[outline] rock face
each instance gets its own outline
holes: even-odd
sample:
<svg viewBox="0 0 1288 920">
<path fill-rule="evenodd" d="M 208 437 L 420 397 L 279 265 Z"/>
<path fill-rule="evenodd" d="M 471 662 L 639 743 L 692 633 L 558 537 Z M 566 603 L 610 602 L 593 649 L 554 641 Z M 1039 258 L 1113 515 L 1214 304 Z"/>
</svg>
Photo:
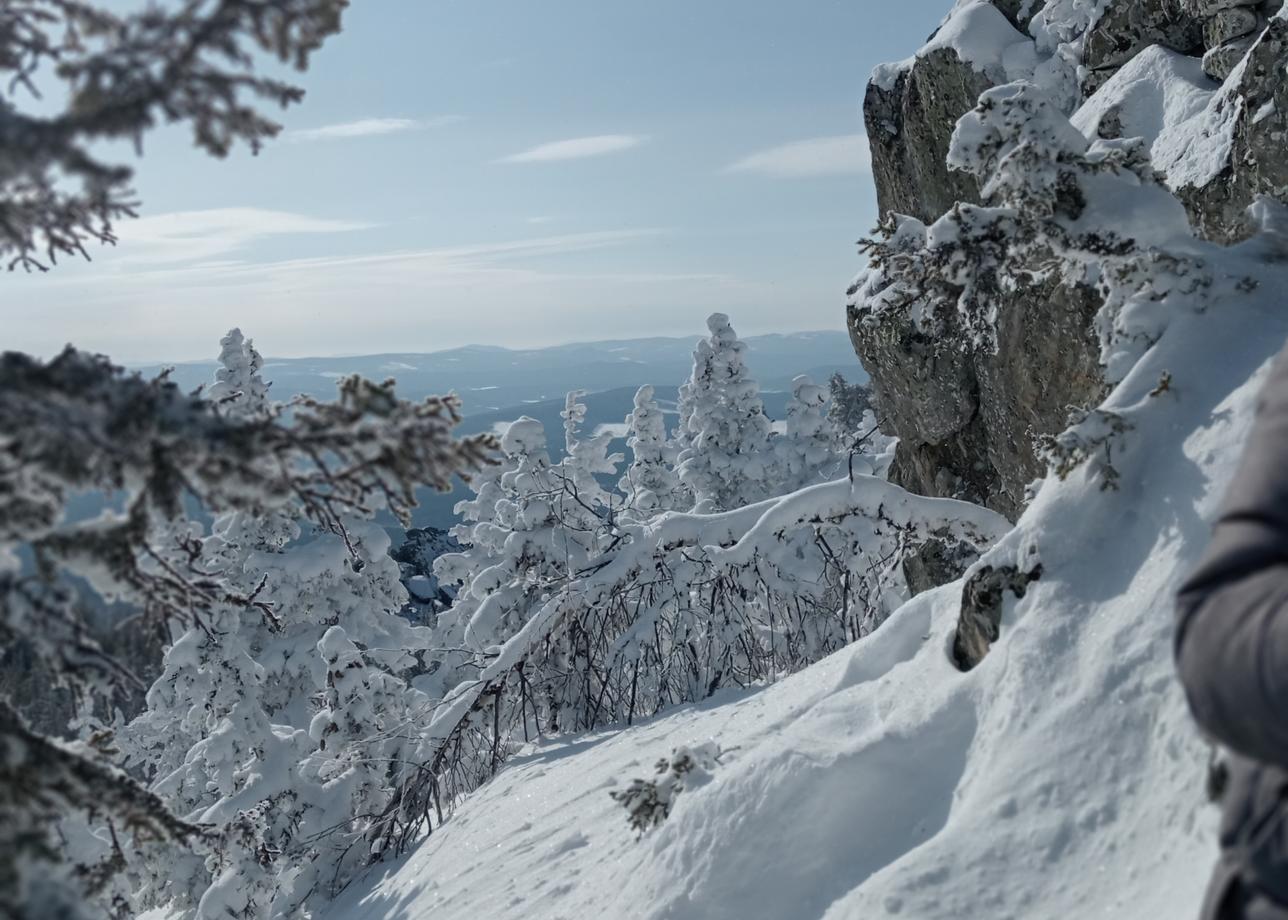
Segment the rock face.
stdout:
<svg viewBox="0 0 1288 920">
<path fill-rule="evenodd" d="M 960 670 L 969 671 L 981 662 L 999 636 L 1005 601 L 1007 593 L 1016 598 L 1024 598 L 1029 584 L 1040 579 L 1042 571 L 1040 565 L 1029 572 L 1022 572 L 1012 566 L 999 567 L 985 566 L 975 572 L 964 586 L 957 629 L 952 652 L 954 661 Z"/>
<path fill-rule="evenodd" d="M 1248 55 L 1241 73 L 1236 73 L 1216 104 L 1230 108 L 1230 143 L 1226 162 L 1215 178 L 1201 186 L 1184 186 L 1177 191 L 1197 229 L 1208 238 L 1229 244 L 1247 237 L 1250 231 L 1245 209 L 1260 195 L 1288 201 L 1288 84 L 1283 77 L 1288 51 L 1288 20 L 1272 19 Z"/>
<path fill-rule="evenodd" d="M 1013 518 L 1023 509 L 1026 485 L 1046 471 L 1034 443 L 1064 429 L 1070 409 L 1095 405 L 1105 392 L 1093 323 L 1100 299 L 1090 288 L 1069 288 L 1048 282 L 1005 295 L 997 305 L 996 348 L 967 345 L 968 337 L 952 327 L 933 338 L 916 332 L 910 317 L 897 315 L 863 323 L 862 304 L 850 307 L 849 328 L 855 348 L 870 374 L 884 429 L 901 439 L 889 477 L 914 492 L 976 501 Z M 1288 82 L 1281 77 L 1288 54 L 1288 20 L 1269 18 L 1283 0 L 1110 0 L 1080 41 L 1082 98 L 1099 91 L 1119 69 L 1153 44 L 1202 60 L 1209 72 L 1225 70 L 1234 46 L 1249 52 L 1222 89 L 1215 80 L 1197 92 L 1211 96 L 1210 110 L 1195 117 L 1194 137 L 1204 143 L 1205 166 L 1188 185 L 1182 175 L 1173 186 L 1199 232 L 1221 242 L 1234 242 L 1249 234 L 1244 212 L 1259 194 L 1288 199 Z M 863 109 L 881 214 L 903 213 L 931 223 L 958 202 L 979 203 L 981 193 L 971 176 L 950 171 L 945 163 L 953 128 L 985 89 L 1008 78 L 997 69 L 964 60 L 952 43 L 935 40 L 905 64 L 880 68 L 868 88 Z M 993 0 L 993 6 L 1021 33 L 1037 26 L 1041 0 Z M 1166 122 L 1171 115 L 1158 103 L 1137 105 L 1136 121 Z M 1101 136 L 1113 136 L 1116 112 L 1100 120 Z M 1009 61 L 1018 56 L 1013 47 L 998 57 Z M 1239 31 L 1255 18 L 1255 35 Z"/>
<path fill-rule="evenodd" d="M 451 605 L 454 598 L 452 592 L 441 585 L 433 570 L 434 560 L 446 553 L 459 552 L 462 545 L 448 532 L 435 527 L 408 530 L 403 544 L 390 550 L 391 557 L 399 564 L 401 580 L 408 591 L 408 601 L 401 614 L 416 625 L 432 625 L 438 612 Z"/>
<path fill-rule="evenodd" d="M 1191 0 L 1145 0 L 1145 2 L 1112 3 L 1087 36 L 1083 59 L 1088 72 L 1083 84 L 1084 92 L 1088 95 L 1101 87 L 1109 77 L 1146 47 L 1157 44 L 1188 55 L 1201 55 L 1205 52 L 1203 20 L 1183 7 Z"/>
<path fill-rule="evenodd" d="M 871 150 L 880 213 L 897 212 L 931 222 L 958 201 L 978 201 L 979 189 L 970 175 L 950 172 L 944 160 L 956 121 L 974 107 L 979 95 L 994 83 L 985 74 L 960 61 L 951 49 L 939 49 L 918 60 L 913 66 L 899 72 L 890 85 L 870 84 L 864 100 L 864 119 Z"/>
<path fill-rule="evenodd" d="M 1067 288 L 1053 282 L 1023 289 L 999 307 L 998 349 L 964 349 L 957 344 L 967 338 L 950 327 L 942 336 L 921 335 L 903 316 L 884 319 L 874 328 L 851 310 L 849 326 L 855 346 L 874 382 L 882 420 L 900 439 L 888 478 L 919 494 L 958 498 L 986 506 L 1013 519 L 1022 511 L 1026 486 L 1045 471 L 1035 443 L 1041 435 L 1057 433 L 1066 427 L 1069 407 L 1095 404 L 1105 391 L 1091 322 L 1101 301 L 1090 288 Z"/>
<path fill-rule="evenodd" d="M 913 596 L 959 578 L 980 556 L 979 550 L 971 544 L 945 536 L 932 538 L 922 545 L 917 552 L 904 559 L 903 569 L 909 592 Z"/>
<path fill-rule="evenodd" d="M 883 423 L 900 441 L 889 478 L 912 492 L 970 500 L 1014 518 L 1022 508 L 1025 487 L 1045 469 L 1034 448 L 1037 437 L 1064 429 L 1069 407 L 1090 404 L 1103 392 L 1091 322 L 1098 302 L 1092 291 L 1045 284 L 1023 291 L 1000 306 L 997 350 L 966 350 L 952 330 L 935 338 L 920 334 L 906 318 L 889 319 L 874 327 L 851 310 L 848 326 L 857 352 L 871 376 Z M 951 48 L 940 48 L 919 56 L 895 76 L 870 82 L 863 107 L 881 213 L 907 214 L 930 223 L 958 202 L 980 202 L 980 191 L 970 174 L 949 171 L 945 161 L 957 119 L 975 107 L 979 94 L 1003 78 L 960 59 Z M 1019 22 L 1022 3 L 1001 9 L 1011 23 Z M 1033 336 L 1032 329 L 1050 330 L 1050 335 Z"/>
</svg>

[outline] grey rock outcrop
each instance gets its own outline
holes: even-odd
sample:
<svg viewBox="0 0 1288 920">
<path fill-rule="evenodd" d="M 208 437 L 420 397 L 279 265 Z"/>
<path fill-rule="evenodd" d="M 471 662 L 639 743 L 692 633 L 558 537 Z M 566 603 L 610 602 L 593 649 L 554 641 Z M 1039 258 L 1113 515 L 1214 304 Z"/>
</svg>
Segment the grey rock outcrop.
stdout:
<svg viewBox="0 0 1288 920">
<path fill-rule="evenodd" d="M 1288 92 L 1288 83 L 1283 78 L 1285 63 L 1288 59 L 1288 21 L 1274 18 L 1269 23 L 1248 55 L 1246 65 L 1231 90 L 1218 104 L 1236 107 L 1227 162 L 1216 177 L 1202 186 L 1180 188 L 1178 192 L 1200 234 L 1219 242 L 1230 243 L 1246 238 L 1251 231 L 1246 214 L 1247 208 L 1260 196 L 1288 200 Z"/>
<path fill-rule="evenodd" d="M 1031 583 L 1040 579 L 1042 572 L 1041 565 L 1025 573 L 1012 566 L 995 567 L 985 566 L 975 572 L 963 587 L 958 624 L 952 649 L 953 660 L 960 670 L 969 671 L 980 663 L 999 636 L 1005 601 L 1007 593 L 1021 600 Z"/>
<path fill-rule="evenodd" d="M 1151 45 L 1160 45 L 1187 55 L 1201 55 L 1205 52 L 1203 19 L 1186 9 L 1186 4 L 1195 0 L 1134 0 L 1130 2 L 1112 3 L 1087 36 L 1083 58 L 1088 74 L 1083 84 L 1084 93 L 1089 94 L 1100 88 L 1109 77 L 1142 50 Z"/>
<path fill-rule="evenodd" d="M 870 376 L 884 429 L 900 439 L 890 479 L 917 493 L 973 500 L 1013 518 L 1022 512 L 1026 485 L 1046 471 L 1035 445 L 1039 438 L 1064 430 L 1070 409 L 1093 406 L 1105 393 L 1092 321 L 1100 301 L 1094 291 L 1048 282 L 1005 295 L 997 305 L 996 349 L 968 346 L 963 332 L 950 327 L 934 337 L 918 333 L 909 317 L 884 316 L 874 324 L 851 306 L 848 330 Z M 1213 63 L 1213 48 L 1238 46 L 1240 56 L 1250 47 L 1246 64 L 1214 104 L 1231 106 L 1233 124 L 1227 164 L 1199 186 L 1176 188 L 1198 232 L 1220 242 L 1235 242 L 1250 233 L 1244 211 L 1261 194 L 1288 200 L 1288 82 L 1281 78 L 1288 51 L 1288 21 L 1268 17 L 1283 0 L 1112 0 L 1084 39 L 1082 93 L 1089 96 L 1145 48 L 1155 44 Z M 948 170 L 945 162 L 954 126 L 983 91 L 1003 78 L 964 61 L 949 47 L 935 47 L 896 71 L 888 69 L 867 88 L 864 112 L 881 215 L 900 212 L 930 223 L 958 202 L 980 202 L 980 192 L 972 176 Z M 1041 4 L 1016 0 L 993 0 L 993 5 L 1021 31 Z M 1103 136 L 1113 136 L 1112 112 L 1099 124 Z M 1257 21 L 1254 35 L 1239 31 L 1253 12 Z"/>
<path fill-rule="evenodd" d="M 877 82 L 869 84 L 864 101 L 864 120 L 870 145 L 880 213 L 897 212 L 931 222 L 958 201 L 978 201 L 980 191 L 972 176 L 947 169 L 946 156 L 954 127 L 961 116 L 973 109 L 980 94 L 994 84 L 986 75 L 958 59 L 950 49 L 938 49 L 920 58 L 885 87 Z"/>
<path fill-rule="evenodd" d="M 914 596 L 938 586 L 956 580 L 979 558 L 980 552 L 974 545 L 948 537 L 934 537 L 923 544 L 903 561 L 903 569 L 910 596 Z"/>
<path fill-rule="evenodd" d="M 883 423 L 900 439 L 889 474 L 890 480 L 918 494 L 957 498 L 983 505 L 1014 519 L 1023 508 L 1025 487 L 1046 470 L 1035 445 L 1040 437 L 1066 428 L 1069 408 L 1097 403 L 1105 391 L 1091 322 L 1101 301 L 1092 289 L 1049 282 L 1019 290 L 998 307 L 997 350 L 961 348 L 966 336 L 950 326 L 935 338 L 921 334 L 905 316 L 885 317 L 875 326 L 850 309 L 849 327 L 856 349 L 873 379 Z"/>
<path fill-rule="evenodd" d="M 907 318 L 887 318 L 873 326 L 851 309 L 848 326 L 857 352 L 871 376 L 884 427 L 900 439 L 889 478 L 913 492 L 972 501 L 1014 518 L 1022 508 L 1025 487 L 1045 469 L 1034 447 L 1038 437 L 1064 429 L 1069 406 L 1089 405 L 1103 392 L 1091 322 L 1097 303 L 1092 291 L 1048 283 L 1023 290 L 1000 304 L 997 350 L 966 350 L 952 328 L 934 338 L 919 333 Z M 980 190 L 971 175 L 948 170 L 946 159 L 953 130 L 960 116 L 973 109 L 981 92 L 998 82 L 945 47 L 918 57 L 894 79 L 870 84 L 863 104 L 880 212 L 907 214 L 930 223 L 958 202 L 979 202 Z M 1014 24 L 1025 5 L 1012 4 L 1002 10 Z"/>
<path fill-rule="evenodd" d="M 1230 75 L 1266 27 L 1269 19 L 1282 7 L 1282 0 L 1180 0 L 1186 14 L 1201 23 L 1204 47 L 1203 66 L 1206 73 L 1218 80 L 1223 80 Z"/>
</svg>

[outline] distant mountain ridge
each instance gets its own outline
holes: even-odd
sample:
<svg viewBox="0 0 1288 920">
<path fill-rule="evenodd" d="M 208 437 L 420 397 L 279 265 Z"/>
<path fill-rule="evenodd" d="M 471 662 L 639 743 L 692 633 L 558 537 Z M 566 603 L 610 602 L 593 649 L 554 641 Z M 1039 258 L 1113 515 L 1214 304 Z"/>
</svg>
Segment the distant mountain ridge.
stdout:
<svg viewBox="0 0 1288 920">
<path fill-rule="evenodd" d="M 464 415 L 489 414 L 563 398 L 568 391 L 578 389 L 593 393 L 651 384 L 661 387 L 677 387 L 689 374 L 692 350 L 700 335 L 687 337 L 611 340 L 519 350 L 481 344 L 428 353 L 390 353 L 336 357 L 266 358 L 263 375 L 273 383 L 273 396 L 282 400 L 301 393 L 324 398 L 333 393 L 336 379 L 356 372 L 375 379 L 394 377 L 401 396 L 416 399 L 454 391 L 462 398 Z M 867 379 L 844 330 L 748 336 L 749 364 L 765 391 L 786 390 L 792 378 L 803 372 L 822 380 L 838 369 L 851 381 Z M 218 362 L 205 361 L 132 366 L 145 374 L 157 374 L 165 367 L 173 367 L 173 380 L 189 390 L 211 381 Z"/>
</svg>

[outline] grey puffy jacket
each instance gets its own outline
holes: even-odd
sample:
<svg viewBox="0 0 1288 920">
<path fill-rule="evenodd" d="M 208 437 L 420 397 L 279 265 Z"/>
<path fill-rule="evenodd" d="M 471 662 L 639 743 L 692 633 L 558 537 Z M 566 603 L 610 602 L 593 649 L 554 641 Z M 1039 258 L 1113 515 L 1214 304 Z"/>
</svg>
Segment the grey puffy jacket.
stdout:
<svg viewBox="0 0 1288 920">
<path fill-rule="evenodd" d="M 1201 915 L 1204 920 L 1288 920 L 1288 358 L 1281 354 L 1261 397 L 1258 415 L 1238 473 L 1227 496 L 1211 542 L 1200 563 L 1179 594 L 1176 656 L 1180 676 L 1195 717 L 1209 737 L 1230 751 L 1229 782 L 1222 799 L 1221 858 Z"/>
</svg>

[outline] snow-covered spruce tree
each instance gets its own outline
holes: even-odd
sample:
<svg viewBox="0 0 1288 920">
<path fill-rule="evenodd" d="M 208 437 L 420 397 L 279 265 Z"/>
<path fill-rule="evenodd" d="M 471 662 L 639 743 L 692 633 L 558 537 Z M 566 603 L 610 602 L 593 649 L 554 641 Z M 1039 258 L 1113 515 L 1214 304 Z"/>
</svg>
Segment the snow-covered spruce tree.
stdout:
<svg viewBox="0 0 1288 920">
<path fill-rule="evenodd" d="M 567 453 L 559 464 L 551 463 L 541 422 L 525 417 L 511 423 L 501 440 L 505 470 L 496 478 L 480 478 L 477 498 L 457 506 L 468 520 L 454 532 L 465 545 L 461 552 L 440 557 L 434 569 L 445 583 L 460 585 L 453 605 L 438 615 L 434 633 L 431 673 L 415 683 L 437 703 L 438 711 L 450 711 L 462 695 L 472 697 L 480 673 L 490 667 L 501 649 L 525 631 L 548 599 L 595 565 L 597 557 L 622 534 L 615 507 L 620 500 L 596 479 L 614 474 L 622 457 L 608 453 L 611 435 L 584 438 L 580 431 L 585 412 L 576 394 L 570 394 L 564 416 Z M 590 671 L 589 639 L 578 622 L 542 633 L 541 645 L 518 674 L 523 690 L 517 703 L 497 698 L 492 712 L 475 711 L 469 730 L 456 733 L 451 752 L 451 777 L 443 796 L 449 800 L 487 778 L 512 748 L 488 728 L 493 722 L 518 720 L 524 738 L 583 724 L 598 684 Z M 436 777 L 440 769 L 431 766 L 428 774 Z M 434 806 L 442 805 L 436 789 Z M 435 761 L 447 754 L 439 748 Z"/>
<path fill-rule="evenodd" d="M 410 818 L 406 815 L 376 824 L 375 817 L 384 813 L 422 762 L 422 744 L 416 728 L 429 710 L 429 700 L 378 662 L 378 650 L 356 644 L 341 625 L 331 626 L 318 642 L 318 651 L 326 670 L 323 705 L 309 725 L 309 735 L 317 748 L 300 766 L 302 777 L 321 788 L 321 806 L 309 821 L 319 854 L 292 878 L 298 903 L 314 890 L 333 893 L 396 839 Z M 355 839 L 368 841 L 366 845 L 354 846 Z"/>
<path fill-rule="evenodd" d="M 614 533 L 612 496 L 598 484 L 591 471 L 613 472 L 621 455 L 606 456 L 607 438 L 581 440 L 578 428 L 580 416 L 575 398 L 570 396 L 566 424 L 569 452 L 558 466 L 551 464 L 541 423 L 527 417 L 512 423 L 502 439 L 502 447 L 515 467 L 501 478 L 506 497 L 497 503 L 497 523 L 508 530 L 497 562 L 473 576 L 468 591 L 479 604 L 465 630 L 465 645 L 487 655 L 517 634 L 549 596 L 589 567 Z M 553 636 L 542 668 L 553 669 L 559 677 L 579 682 L 581 667 L 578 636 Z M 532 728 L 539 731 L 559 725 L 560 712 L 573 705 L 566 687 L 556 688 L 534 671 L 527 680 L 544 687 Z"/>
<path fill-rule="evenodd" d="M 831 477 L 838 471 L 840 456 L 838 434 L 826 410 L 828 394 L 808 376 L 802 375 L 792 380 L 792 391 L 786 407 L 784 432 L 774 439 L 775 471 L 782 493 L 792 492 Z"/>
<path fill-rule="evenodd" d="M 105 598 L 127 601 L 154 623 L 207 622 L 228 607 L 239 607 L 249 616 L 271 613 L 253 593 L 240 593 L 205 554 L 199 540 L 182 567 L 155 564 L 164 557 L 150 542 L 158 523 L 177 519 L 185 495 L 215 514 L 285 512 L 331 534 L 345 532 L 336 508 L 369 509 L 385 506 L 405 521 L 417 486 L 447 487 L 453 474 L 485 463 L 489 439 L 455 440 L 450 433 L 458 418 L 453 400 L 398 401 L 390 384 L 378 385 L 353 377 L 342 382 L 337 403 L 298 399 L 291 415 L 246 420 L 229 418 L 204 399 L 184 394 L 166 380 L 146 381 L 99 359 L 70 349 L 48 363 L 11 353 L 0 356 L 0 623 L 0 642 L 23 634 L 49 671 L 82 695 L 109 698 L 129 675 L 93 641 L 64 575 L 79 575 Z M 174 815 L 159 797 L 113 766 L 112 740 L 104 734 L 71 746 L 32 733 L 5 702 L 0 701 L 0 864 L 0 912 L 9 917 L 104 916 L 102 900 L 122 871 L 164 865 L 177 846 L 197 842 L 203 833 Z M 76 862 L 54 839 L 55 823 L 77 813 L 87 816 L 109 842 L 108 856 L 92 864 Z M 71 496 L 89 490 L 116 491 L 125 511 L 80 524 L 66 524 L 64 512 Z M 20 565 L 19 549 L 36 561 L 32 568 Z"/>
<path fill-rule="evenodd" d="M 838 371 L 833 373 L 828 382 L 828 416 L 842 444 L 846 446 L 868 429 L 863 424 L 865 414 L 873 409 L 871 392 L 868 388 L 858 383 L 852 384 Z"/>
<path fill-rule="evenodd" d="M 499 646 L 520 630 L 550 579 L 563 580 L 572 565 L 571 557 L 566 557 L 557 509 L 563 498 L 563 485 L 549 457 L 543 425 L 535 419 L 523 417 L 510 424 L 501 440 L 501 448 L 513 467 L 500 478 L 504 496 L 496 503 L 495 524 L 505 531 L 497 561 L 474 574 L 464 591 L 478 603 L 463 631 L 466 646 L 480 653 Z M 566 549 L 575 550 L 576 543 Z"/>
<path fill-rule="evenodd" d="M 617 487 L 625 497 L 625 512 L 643 522 L 658 512 L 677 509 L 684 501 L 678 477 L 674 469 L 677 455 L 675 444 L 668 439 L 664 416 L 654 396 L 654 387 L 645 384 L 636 392 L 632 412 L 625 420 L 627 427 L 627 444 L 632 454 L 632 461 Z"/>
<path fill-rule="evenodd" d="M 270 915 L 292 916 L 313 901 L 332 894 L 383 850 L 382 837 L 390 828 L 374 826 L 371 815 L 381 814 L 406 770 L 415 770 L 414 758 L 402 756 L 412 714 L 428 702 L 405 684 L 429 646 L 430 630 L 413 626 L 397 614 L 407 599 L 384 529 L 349 516 L 344 535 L 319 534 L 277 551 L 255 551 L 246 561 L 243 574 L 249 583 L 268 585 L 261 595 L 277 615 L 269 630 L 255 622 L 245 639 L 262 674 L 256 700 L 273 737 L 263 738 L 251 760 L 242 764 L 238 785 L 201 813 L 201 822 L 232 831 L 221 836 L 211 866 L 216 879 L 199 904 L 198 918 L 215 917 L 227 908 L 227 898 L 258 887 L 266 891 Z M 372 695 L 360 705 L 335 686 L 335 650 L 341 646 L 360 650 L 345 660 L 346 687 L 368 687 Z M 256 816 L 255 844 L 262 850 L 258 861 L 242 851 L 244 812 Z M 369 719 L 364 723 L 344 713 L 360 706 Z M 326 702 L 322 715 L 315 710 L 319 696 Z"/>
<path fill-rule="evenodd" d="M 477 653 L 466 645 L 465 631 L 486 595 L 478 598 L 470 589 L 474 576 L 502 561 L 509 530 L 498 521 L 498 508 L 507 496 L 501 480 L 518 467 L 515 459 L 502 451 L 500 461 L 472 477 L 470 485 L 475 494 L 474 498 L 458 502 L 453 508 L 462 521 L 450 531 L 461 545 L 460 551 L 442 554 L 433 562 L 433 570 L 440 583 L 454 591 L 453 604 L 437 614 L 433 625 L 428 673 L 417 679 L 417 684 L 432 700 L 441 700 L 464 681 L 475 676 L 481 667 Z"/>
<path fill-rule="evenodd" d="M 170 774 L 184 763 L 188 749 L 207 734 L 212 713 L 227 711 L 227 707 L 213 704 L 219 693 L 214 662 L 233 662 L 247 651 L 240 628 L 242 609 L 214 611 L 229 622 L 196 624 L 173 638 L 161 675 L 148 691 L 146 710 L 118 737 L 130 764 L 151 777 Z M 231 510 L 215 519 L 210 540 L 203 540 L 201 526 L 185 517 L 156 526 L 149 541 L 160 558 L 142 563 L 154 569 L 184 565 L 184 558 L 199 552 L 213 569 L 244 588 L 240 572 L 249 553 L 263 549 L 278 550 L 299 535 L 298 527 L 287 511 L 276 509 L 262 515 Z M 238 329 L 233 329 L 222 339 L 215 384 L 204 392 L 221 416 L 235 420 L 263 419 L 271 415 L 267 384 L 259 373 L 263 360 Z M 231 675 L 232 687 L 239 687 L 244 675 Z M 267 608 L 258 608 L 257 615 L 264 618 Z"/>
<path fill-rule="evenodd" d="M 380 849 L 380 830 L 372 828 L 369 816 L 381 813 L 411 758 L 391 756 L 391 725 L 399 726 L 398 746 L 407 733 L 408 714 L 426 701 L 403 683 L 429 644 L 429 629 L 415 628 L 397 614 L 407 599 L 384 530 L 346 513 L 343 534 L 319 533 L 300 541 L 297 524 L 280 513 L 253 516 L 236 511 L 217 518 L 205 555 L 218 565 L 227 583 L 256 597 L 257 611 L 224 605 L 176 640 L 164 673 L 149 695 L 149 710 L 124 732 L 146 753 L 161 752 L 158 763 L 139 758 L 156 773 L 155 790 L 179 813 L 219 831 L 204 871 L 177 863 L 145 884 L 140 899 L 182 910 L 191 905 L 198 918 L 290 914 L 311 896 L 332 892 Z M 220 412 L 247 419 L 271 413 L 256 353 L 235 329 L 224 341 L 218 381 L 210 392 Z M 331 645 L 323 642 L 330 629 L 360 653 L 344 673 L 381 696 L 366 702 L 371 738 L 360 737 L 357 720 L 344 722 L 345 730 L 319 728 L 314 700 L 335 690 Z M 328 705 L 333 722 L 343 721 L 334 704 Z"/>
<path fill-rule="evenodd" d="M 250 340 L 246 340 L 239 328 L 233 328 L 221 339 L 220 366 L 216 371 L 215 382 L 206 393 L 207 398 L 232 416 L 251 417 L 269 410 L 268 385 L 260 373 L 264 362 Z"/>
<path fill-rule="evenodd" d="M 563 494 L 556 509 L 563 543 L 577 547 L 577 557 L 569 557 L 570 568 L 565 571 L 565 583 L 594 565 L 598 556 L 615 540 L 623 537 L 617 518 L 621 498 L 600 485 L 599 476 L 615 481 L 623 455 L 609 452 L 612 436 L 608 431 L 586 439 L 581 433 L 585 412 L 579 393 L 569 393 L 565 413 L 566 455 L 555 471 L 563 483 Z M 541 656 L 534 660 L 533 680 L 539 699 L 540 720 L 536 727 L 549 731 L 568 730 L 593 724 L 592 710 L 601 684 L 593 668 L 595 654 L 591 636 L 580 621 L 571 620 L 564 629 L 552 631 Z"/>
<path fill-rule="evenodd" d="M 621 502 L 620 497 L 601 484 L 601 478 L 614 480 L 625 455 L 617 452 L 610 453 L 613 436 L 610 430 L 587 437 L 583 430 L 587 406 L 580 400 L 585 391 L 573 391 L 567 394 L 565 408 L 560 416 L 564 419 L 565 441 L 565 457 L 558 466 L 565 490 L 565 502 L 569 500 L 578 504 L 595 519 L 605 518 L 611 522 Z"/>
<path fill-rule="evenodd" d="M 178 814 L 203 825 L 206 811 L 243 787 L 249 766 L 261 770 L 268 755 L 281 749 L 260 695 L 267 681 L 264 669 L 255 659 L 255 634 L 276 628 L 281 622 L 263 593 L 266 583 L 249 584 L 244 565 L 254 551 L 278 552 L 300 532 L 286 509 L 272 509 L 261 515 L 233 509 L 215 519 L 210 538 L 201 537 L 200 527 L 185 518 L 164 522 L 150 535 L 158 557 L 143 564 L 162 571 L 184 565 L 183 557 L 195 554 L 206 560 L 206 571 L 245 596 L 255 596 L 258 606 L 214 603 L 201 621 L 178 633 L 166 653 L 162 673 L 147 693 L 147 709 L 118 732 L 126 763 L 151 781 L 153 790 Z M 220 416 L 239 421 L 272 417 L 267 385 L 258 372 L 263 360 L 237 328 L 222 338 L 216 381 L 205 393 Z M 178 852 L 173 860 L 145 874 L 135 898 L 140 905 L 167 904 L 180 911 L 197 906 L 212 879 L 206 853 Z M 271 893 L 271 875 L 261 897 L 250 896 L 251 882 L 246 885 L 247 900 L 236 909 L 260 910 Z M 293 764 L 304 751 L 292 748 L 285 755 Z M 247 833 L 244 819 L 234 835 L 240 840 Z"/>
<path fill-rule="evenodd" d="M 717 312 L 708 318 L 709 338 L 700 342 L 694 354 L 694 367 L 688 384 L 685 426 L 687 444 L 678 457 L 678 475 L 693 495 L 696 510 L 707 513 L 730 510 L 767 497 L 773 472 L 769 443 L 771 424 L 764 411 L 758 387 L 745 364 L 746 345 L 738 339 L 726 315 Z"/>
</svg>

